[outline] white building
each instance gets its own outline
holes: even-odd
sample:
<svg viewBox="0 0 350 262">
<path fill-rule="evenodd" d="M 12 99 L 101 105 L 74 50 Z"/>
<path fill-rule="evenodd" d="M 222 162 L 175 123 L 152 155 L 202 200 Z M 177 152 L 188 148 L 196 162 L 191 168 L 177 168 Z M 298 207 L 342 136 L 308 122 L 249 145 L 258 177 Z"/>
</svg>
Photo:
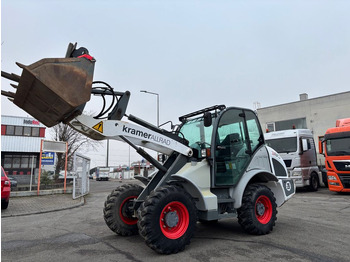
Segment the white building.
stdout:
<svg viewBox="0 0 350 262">
<path fill-rule="evenodd" d="M 46 127 L 34 118 L 28 117 L 23 117 L 9 116 L 1 115 L 1 163 L 6 173 L 10 175 L 31 175 L 32 166 L 34 169 L 39 167 L 40 146 L 41 140 L 45 138 Z"/>
<path fill-rule="evenodd" d="M 346 118 L 350 118 L 350 91 L 341 93 L 309 99 L 307 94 L 300 94 L 300 99 L 299 101 L 273 106 L 257 109 L 258 118 L 264 131 L 276 131 L 297 128 L 303 128 L 310 129 L 313 133 L 315 143 L 317 144 L 319 137 L 324 135 L 327 129 L 331 127 L 335 127 L 337 119 Z M 321 163 L 324 161 L 322 156 L 319 156 Z"/>
</svg>

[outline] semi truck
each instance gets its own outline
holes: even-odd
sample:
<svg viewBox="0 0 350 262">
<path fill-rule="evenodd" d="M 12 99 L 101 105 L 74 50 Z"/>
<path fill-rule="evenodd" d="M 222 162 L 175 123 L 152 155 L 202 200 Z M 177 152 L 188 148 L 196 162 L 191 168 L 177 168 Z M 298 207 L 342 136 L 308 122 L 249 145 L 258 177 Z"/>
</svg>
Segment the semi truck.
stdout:
<svg viewBox="0 0 350 262">
<path fill-rule="evenodd" d="M 265 235 L 272 231 L 277 218 L 277 207 L 281 206 L 295 194 L 295 185 L 288 172 L 282 159 L 275 150 L 266 145 L 260 124 L 254 111 L 244 108 L 215 105 L 188 113 L 179 117 L 179 125 L 175 125 L 175 129 L 165 130 L 126 112 L 130 91 L 118 92 L 105 82 L 92 80 L 95 59 L 89 55 L 87 48 L 76 48 L 76 44 L 69 44 L 65 58 L 53 58 L 43 59 L 29 66 L 18 64 L 23 70 L 21 76 L 2 72 L 2 76 L 18 83 L 15 93 L 5 91 L 1 93 L 10 98 L 18 106 L 46 125 L 51 126 L 61 122 L 66 123 L 79 132 L 92 139 L 99 140 L 113 139 L 125 142 L 144 158 L 157 168 L 157 172 L 151 177 L 140 179 L 140 184 L 132 183 L 118 186 L 108 195 L 103 208 L 103 217 L 108 227 L 117 234 L 124 236 L 140 234 L 151 249 L 162 254 L 171 254 L 184 250 L 193 236 L 197 222 L 214 221 L 227 218 L 238 218 L 238 222 L 248 234 Z M 84 114 L 83 109 L 91 94 L 101 96 L 105 101 L 105 96 L 111 96 L 113 103 L 108 107 L 104 105 L 100 113 L 94 116 Z M 142 148 L 150 149 L 169 156 L 164 163 L 160 163 Z"/>
<path fill-rule="evenodd" d="M 325 156 L 325 166 L 327 170 L 328 187 L 330 191 L 339 192 L 350 192 L 350 118 L 345 118 L 336 120 L 336 127 L 331 128 L 327 129 L 323 138 L 319 142 L 319 152 Z"/>
<path fill-rule="evenodd" d="M 291 177 L 295 180 L 296 187 L 306 187 L 312 191 L 317 191 L 320 185 L 323 185 L 322 175 L 317 164 L 316 148 L 311 130 L 307 129 L 292 129 L 280 131 L 270 132 L 264 134 L 267 145 L 275 149 L 280 155 L 284 161 Z"/>
</svg>

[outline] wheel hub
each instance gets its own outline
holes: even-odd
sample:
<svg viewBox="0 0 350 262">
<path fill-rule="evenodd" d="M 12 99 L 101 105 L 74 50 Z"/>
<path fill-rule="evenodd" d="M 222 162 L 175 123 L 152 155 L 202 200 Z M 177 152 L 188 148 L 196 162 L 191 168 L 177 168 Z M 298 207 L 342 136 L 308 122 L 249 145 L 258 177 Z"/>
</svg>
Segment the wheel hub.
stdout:
<svg viewBox="0 0 350 262">
<path fill-rule="evenodd" d="M 167 212 L 164 217 L 165 221 L 164 221 L 167 226 L 171 228 L 176 226 L 177 225 L 179 221 L 179 217 L 176 211 L 169 211 L 171 212 Z"/>
<path fill-rule="evenodd" d="M 256 206 L 256 211 L 259 216 L 262 216 L 265 212 L 265 205 L 263 203 L 259 202 L 258 202 Z"/>
</svg>

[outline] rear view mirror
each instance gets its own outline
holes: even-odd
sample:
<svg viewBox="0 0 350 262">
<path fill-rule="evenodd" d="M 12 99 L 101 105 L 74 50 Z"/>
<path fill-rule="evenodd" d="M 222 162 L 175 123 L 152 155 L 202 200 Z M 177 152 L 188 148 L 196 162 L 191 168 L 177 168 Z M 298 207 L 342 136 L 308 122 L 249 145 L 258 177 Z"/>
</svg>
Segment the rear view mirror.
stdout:
<svg viewBox="0 0 350 262">
<path fill-rule="evenodd" d="M 324 143 L 323 137 L 319 137 L 318 145 L 319 147 L 319 153 L 323 155 L 324 155 L 324 149 L 323 151 Z"/>
<path fill-rule="evenodd" d="M 308 140 L 306 139 L 301 139 L 301 148 L 302 146 L 301 151 L 301 153 L 308 151 L 310 149 L 308 145 Z"/>
<path fill-rule="evenodd" d="M 204 120 L 204 126 L 207 127 L 211 126 L 212 124 L 212 116 L 210 112 L 205 112 L 203 116 Z"/>
</svg>

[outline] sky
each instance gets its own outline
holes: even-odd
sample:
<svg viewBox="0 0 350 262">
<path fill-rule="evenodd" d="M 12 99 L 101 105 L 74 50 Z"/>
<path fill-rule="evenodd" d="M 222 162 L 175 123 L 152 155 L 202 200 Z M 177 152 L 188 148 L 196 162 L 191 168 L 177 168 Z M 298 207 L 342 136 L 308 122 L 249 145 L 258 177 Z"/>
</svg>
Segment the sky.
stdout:
<svg viewBox="0 0 350 262">
<path fill-rule="evenodd" d="M 179 116 L 207 107 L 219 104 L 256 109 L 257 102 L 263 107 L 298 101 L 300 93 L 307 93 L 310 98 L 349 91 L 350 75 L 350 1 L 330 0 L 284 0 L 267 1 L 261 0 L 169 1 L 65 0 L 1 0 L 1 70 L 21 75 L 21 69 L 16 66 L 15 62 L 29 65 L 43 58 L 64 57 L 70 41 L 87 48 L 96 61 L 94 79 L 107 82 L 117 91 L 131 91 L 127 112 L 154 124 L 157 122 L 157 96 L 139 92 L 145 90 L 159 94 L 160 124 L 170 120 L 177 123 Z M 110 141 L 109 165 L 128 164 L 129 159 L 133 161 L 142 159 L 122 142 Z M 2 96 L 1 101 L 1 115 L 25 116 L 29 115 Z M 104 165 L 106 161 L 106 141 L 98 150 L 85 152 L 91 158 L 93 165 Z M 100 112 L 101 102 L 95 96 L 86 106 L 88 112 Z M 1 79 L 1 90 L 13 91 L 9 81 Z"/>
</svg>

